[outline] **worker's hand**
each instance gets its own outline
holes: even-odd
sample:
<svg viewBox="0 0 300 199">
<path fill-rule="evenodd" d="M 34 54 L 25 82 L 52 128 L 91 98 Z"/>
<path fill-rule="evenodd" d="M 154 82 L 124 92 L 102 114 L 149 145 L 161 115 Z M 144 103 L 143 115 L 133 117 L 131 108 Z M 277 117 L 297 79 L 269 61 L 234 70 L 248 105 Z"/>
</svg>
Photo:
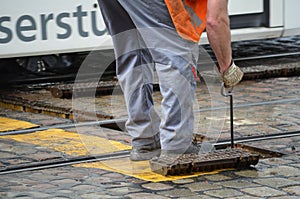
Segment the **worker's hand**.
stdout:
<svg viewBox="0 0 300 199">
<path fill-rule="evenodd" d="M 232 62 L 232 64 L 225 72 L 221 74 L 222 81 L 223 81 L 226 88 L 232 87 L 239 83 L 241 81 L 244 74 L 239 67 L 234 64 L 234 62 Z"/>
</svg>

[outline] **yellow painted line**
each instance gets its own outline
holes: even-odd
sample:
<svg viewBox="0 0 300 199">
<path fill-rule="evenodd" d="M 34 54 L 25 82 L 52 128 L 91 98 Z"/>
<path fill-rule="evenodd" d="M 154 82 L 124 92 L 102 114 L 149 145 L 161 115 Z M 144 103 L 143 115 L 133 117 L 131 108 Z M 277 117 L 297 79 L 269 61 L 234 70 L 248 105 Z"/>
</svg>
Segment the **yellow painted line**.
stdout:
<svg viewBox="0 0 300 199">
<path fill-rule="evenodd" d="M 107 140 L 107 139 L 96 136 L 79 134 L 75 132 L 70 132 L 60 129 L 51 129 L 43 131 L 38 131 L 33 133 L 27 134 L 13 135 L 1 136 L 0 139 L 12 139 L 19 142 L 23 142 L 55 150 L 73 156 L 98 155 L 131 149 L 131 146 L 126 145 L 116 141 Z M 152 172 L 149 165 L 149 161 L 144 161 L 134 162 L 127 158 L 107 160 L 98 162 L 79 164 L 73 165 L 74 167 L 93 168 L 101 169 L 119 173 L 147 181 L 155 182 L 166 181 L 170 181 L 187 178 L 195 177 L 201 175 L 218 173 L 220 171 L 196 173 L 191 175 L 173 176 L 163 176 Z"/>
<path fill-rule="evenodd" d="M 38 131 L 33 133 L 16 135 L 1 136 L 1 139 L 12 139 L 16 141 L 23 142 L 36 145 L 45 147 L 73 156 L 97 155 L 119 151 L 124 150 L 128 150 L 132 148 L 119 142 L 108 140 L 100 137 L 88 135 L 80 135 L 74 132 L 70 132 L 60 129 L 49 129 L 44 131 Z"/>
<path fill-rule="evenodd" d="M 86 163 L 74 165 L 72 165 L 76 167 L 93 168 L 107 170 L 123 174 L 129 176 L 130 176 L 147 181 L 156 182 L 168 181 L 172 181 L 182 179 L 195 177 L 203 175 L 211 174 L 215 174 L 219 172 L 225 170 L 218 170 L 211 172 L 199 172 L 192 174 L 188 175 L 172 176 L 163 176 L 159 174 L 152 172 L 150 168 L 149 161 L 142 161 L 134 162 L 132 161 L 128 158 L 119 158 L 121 159 L 116 159 L 90 163 Z"/>
<path fill-rule="evenodd" d="M 38 125 L 28 122 L 24 121 L 22 121 L 14 119 L 2 117 L 0 117 L 0 133 L 3 132 L 17 130 L 26 129 L 31 128 L 38 127 Z"/>
</svg>

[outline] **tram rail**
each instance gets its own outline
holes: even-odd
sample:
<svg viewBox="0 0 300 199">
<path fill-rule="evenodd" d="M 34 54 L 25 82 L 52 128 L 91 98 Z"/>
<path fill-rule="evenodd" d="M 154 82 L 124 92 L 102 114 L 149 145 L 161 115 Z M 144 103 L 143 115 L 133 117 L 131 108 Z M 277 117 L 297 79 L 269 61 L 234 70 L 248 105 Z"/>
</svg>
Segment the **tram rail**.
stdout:
<svg viewBox="0 0 300 199">
<path fill-rule="evenodd" d="M 273 54 L 263 55 L 247 57 L 244 58 L 242 57 L 235 58 L 235 61 L 240 61 L 238 62 L 244 61 L 248 61 L 264 59 L 277 58 L 287 57 L 292 56 L 296 56 L 300 55 L 300 52 L 287 52 L 289 53 L 285 53 Z"/>
<path fill-rule="evenodd" d="M 130 156 L 130 150 L 124 150 L 116 152 L 90 156 L 81 156 L 72 158 L 51 160 L 40 162 L 29 163 L 21 165 L 8 166 L 4 168 L 0 169 L 0 175 L 30 171 L 60 167 L 73 165 L 76 164 L 96 162 L 100 161 L 109 160 L 120 158 L 125 158 Z M 234 141 L 236 145 L 245 143 L 250 142 L 256 142 L 265 140 L 269 140 L 286 138 L 291 137 L 300 136 L 300 131 L 296 131 L 294 132 L 289 132 L 283 133 L 279 135 L 278 134 L 274 134 L 266 136 L 253 136 L 245 138 L 241 138 Z M 223 148 L 230 145 L 230 140 L 223 140 L 213 144 L 215 148 Z M 275 151 L 264 151 L 266 149 L 257 149 L 265 152 L 266 153 L 273 153 L 271 155 L 275 157 L 284 155 L 285 154 Z M 249 148 L 251 146 L 245 146 Z"/>
<path fill-rule="evenodd" d="M 119 118 L 109 119 L 97 121 L 90 121 L 67 124 L 63 124 L 46 126 L 27 129 L 10 131 L 0 133 L 0 138 L 1 136 L 12 135 L 25 134 L 34 132 L 57 128 L 62 129 L 67 129 L 86 126 L 99 125 L 105 125 L 116 124 L 125 123 L 128 119 L 124 117 L 125 118 Z M 235 108 L 243 108 L 257 106 L 281 104 L 300 102 L 300 98 L 295 98 L 291 99 L 283 99 L 279 100 L 265 101 L 248 103 L 236 104 L 232 106 Z M 222 107 L 204 108 L 198 110 L 194 110 L 194 113 L 204 112 L 211 111 L 228 109 L 228 106 L 220 106 Z"/>
</svg>

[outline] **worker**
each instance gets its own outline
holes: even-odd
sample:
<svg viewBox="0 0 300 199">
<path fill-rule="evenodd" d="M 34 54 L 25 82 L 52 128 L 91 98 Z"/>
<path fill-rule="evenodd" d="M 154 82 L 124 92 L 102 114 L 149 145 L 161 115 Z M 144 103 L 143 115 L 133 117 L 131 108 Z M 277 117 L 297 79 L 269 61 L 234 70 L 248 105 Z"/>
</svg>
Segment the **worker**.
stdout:
<svg viewBox="0 0 300 199">
<path fill-rule="evenodd" d="M 232 61 L 229 21 L 227 8 L 228 0 L 105 0 L 98 0 L 103 18 L 109 33 L 112 37 L 116 62 L 116 71 L 119 82 L 124 94 L 128 115 L 128 119 L 126 123 L 126 129 L 132 138 L 131 142 L 132 148 L 130 155 L 132 161 L 148 160 L 157 156 L 162 157 L 171 154 L 198 153 L 199 149 L 192 141 L 194 126 L 193 104 L 195 96 L 196 82 L 196 67 L 199 51 L 198 42 L 205 28 L 211 46 L 216 56 L 221 77 L 226 87 L 233 87 L 242 80 L 243 73 Z M 161 106 L 161 118 L 154 108 L 154 103 L 152 98 L 154 70 L 157 72 L 162 99 Z"/>
</svg>

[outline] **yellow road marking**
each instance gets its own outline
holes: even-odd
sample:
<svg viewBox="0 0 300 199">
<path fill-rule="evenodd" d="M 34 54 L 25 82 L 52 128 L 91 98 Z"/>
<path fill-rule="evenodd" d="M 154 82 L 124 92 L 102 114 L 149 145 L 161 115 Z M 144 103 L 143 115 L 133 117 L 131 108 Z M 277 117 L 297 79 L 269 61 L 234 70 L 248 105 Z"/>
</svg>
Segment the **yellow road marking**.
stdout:
<svg viewBox="0 0 300 199">
<path fill-rule="evenodd" d="M 29 122 L 23 121 L 22 121 L 14 119 L 2 117 L 0 117 L 0 132 L 3 132 L 17 130 L 26 129 L 36 127 L 38 127 L 38 125 Z"/>
<path fill-rule="evenodd" d="M 12 139 L 16 141 L 23 142 L 49 148 L 73 156 L 97 155 L 131 149 L 131 147 L 116 141 L 107 140 L 107 139 L 96 136 L 79 134 L 75 132 L 70 132 L 60 129 L 50 129 L 43 131 L 38 131 L 33 133 L 27 134 L 13 135 L 1 136 L 0 139 Z M 80 164 L 73 165 L 74 167 L 93 168 L 101 169 L 119 173 L 141 179 L 147 181 L 155 182 L 175 180 L 186 178 L 195 177 L 201 175 L 218 173 L 218 171 L 202 173 L 196 173 L 191 175 L 173 176 L 163 176 L 152 172 L 149 165 L 149 161 L 144 161 L 134 162 L 129 160 L 129 158 L 122 158 L 118 159 L 114 159 L 97 162 Z M 21 126 L 22 121 L 19 121 L 15 123 Z M 28 123 L 28 126 L 35 126 L 32 124 Z M 12 121 L 11 119 L 6 121 Z"/>
<path fill-rule="evenodd" d="M 121 158 L 119 159 L 115 159 L 102 161 L 100 162 L 86 163 L 74 165 L 72 166 L 78 167 L 91 168 L 95 168 L 112 171 L 115 172 L 130 176 L 147 181 L 155 182 L 170 181 L 200 176 L 200 175 L 215 174 L 223 170 L 218 170 L 211 172 L 199 172 L 192 174 L 188 175 L 174 176 L 163 176 L 159 174 L 152 172 L 150 168 L 149 161 L 142 161 L 134 162 L 130 160 L 128 159 L 130 158 Z"/>
<path fill-rule="evenodd" d="M 43 131 L 38 131 L 33 133 L 27 134 L 13 135 L 5 136 L 1 136 L 1 138 L 8 139 L 12 139 L 18 141 L 32 144 L 49 148 L 58 151 L 62 152 L 69 155 L 75 156 L 94 155 L 98 155 L 106 153 L 110 153 L 123 150 L 127 150 L 131 148 L 130 146 L 122 144 L 122 143 L 105 139 L 100 137 L 88 135 L 80 135 L 74 132 L 68 132 L 64 130 L 60 129 L 50 129 Z"/>
</svg>

